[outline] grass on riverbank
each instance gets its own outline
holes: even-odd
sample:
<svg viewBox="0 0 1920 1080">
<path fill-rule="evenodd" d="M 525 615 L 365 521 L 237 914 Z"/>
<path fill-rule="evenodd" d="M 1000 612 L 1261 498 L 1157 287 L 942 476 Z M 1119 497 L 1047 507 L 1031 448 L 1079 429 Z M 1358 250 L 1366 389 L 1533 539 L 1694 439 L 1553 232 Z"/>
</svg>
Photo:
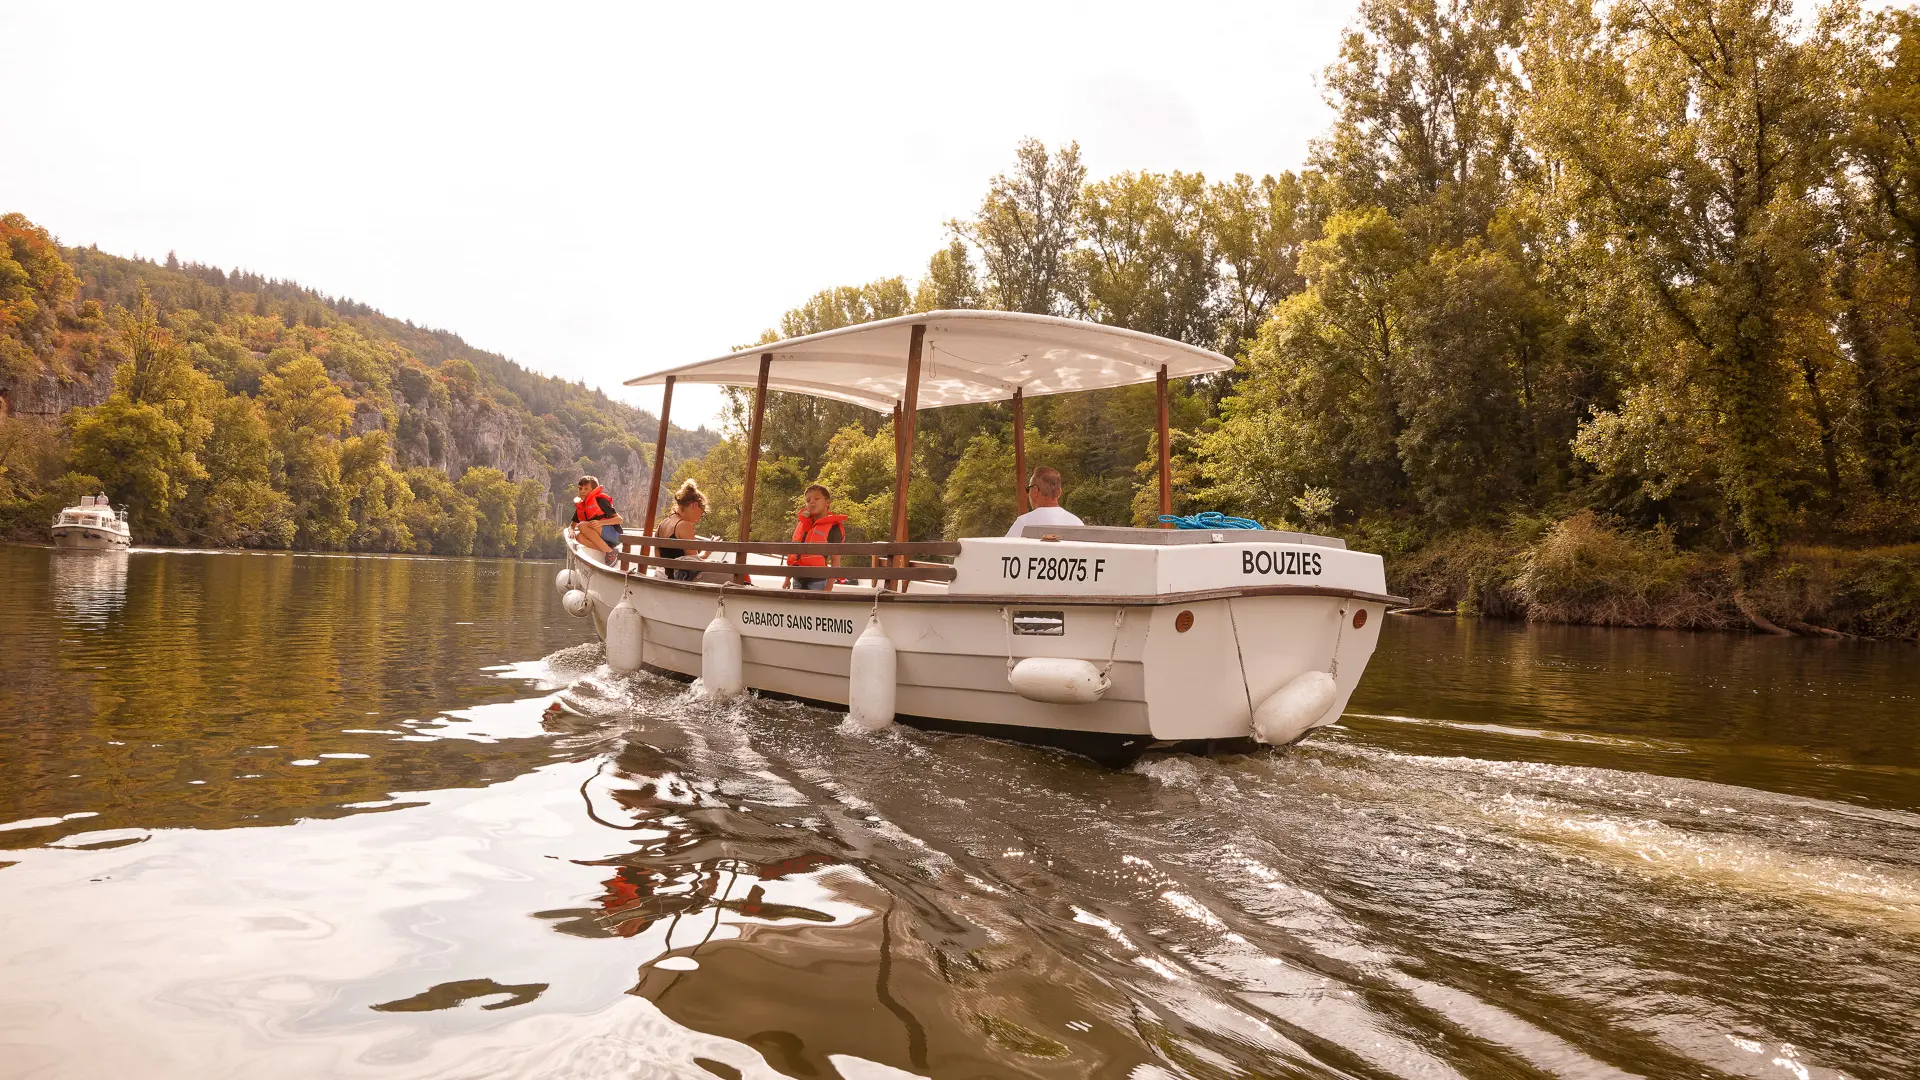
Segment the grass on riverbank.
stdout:
<svg viewBox="0 0 1920 1080">
<path fill-rule="evenodd" d="M 1548 622 L 1688 629 L 1740 629 L 1912 639 L 1920 635 L 1920 544 L 1862 548 L 1787 546 L 1762 561 L 1679 549 L 1668 532 L 1629 530 L 1588 511 L 1551 524 L 1523 523 L 1505 533 L 1479 529 L 1448 535 L 1388 556 L 1389 586 L 1423 609 Z M 1355 537 L 1362 549 L 1381 550 L 1376 536 Z"/>
</svg>

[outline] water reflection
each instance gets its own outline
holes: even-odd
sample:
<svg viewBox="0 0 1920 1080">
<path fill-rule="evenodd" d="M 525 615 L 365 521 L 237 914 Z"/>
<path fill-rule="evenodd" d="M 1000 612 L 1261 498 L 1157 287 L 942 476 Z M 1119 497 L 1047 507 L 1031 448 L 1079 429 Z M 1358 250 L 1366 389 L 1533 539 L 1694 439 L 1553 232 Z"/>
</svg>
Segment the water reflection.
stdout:
<svg viewBox="0 0 1920 1080">
<path fill-rule="evenodd" d="M 54 610 L 73 626 L 89 628 L 105 628 L 110 617 L 124 606 L 126 600 L 128 567 L 131 556 L 127 550 L 69 550 L 55 549 L 50 560 L 50 599 Z"/>
<path fill-rule="evenodd" d="M 1920 809 L 1920 733 L 1910 721 L 1920 712 L 1920 653 L 1912 643 L 1814 640 L 1738 634 L 1611 630 L 1605 628 L 1403 618 L 1394 621 L 1349 708 L 1347 725 L 1409 748 L 1628 768 L 1870 805 Z"/>
<path fill-rule="evenodd" d="M 595 875 L 594 893 L 583 904 L 535 913 L 562 934 L 641 950 L 628 995 L 646 999 L 677 1024 L 748 1046 L 784 1076 L 835 1076 L 848 1061 L 876 1062 L 926 1075 L 1116 1076 L 1154 1057 L 1140 1042 L 1141 1025 L 1161 1027 L 1071 955 L 1046 945 L 1006 918 L 981 880 L 947 864 L 930 873 L 902 855 L 890 838 L 907 839 L 862 800 L 851 814 L 827 792 L 837 783 L 760 757 L 755 744 L 708 734 L 692 741 L 664 725 L 650 724 L 628 733 L 579 784 L 583 816 L 608 832 L 631 836 L 617 855 L 574 861 Z M 1072 1011 L 1069 1026 L 1037 1002 L 1050 999 Z M 747 766 L 715 772 L 716 759 Z"/>
<path fill-rule="evenodd" d="M 649 775 L 638 768 L 655 755 L 631 744 L 580 786 L 584 813 L 601 827 L 640 834 L 632 842 L 637 851 L 579 863 L 611 870 L 593 907 L 540 913 L 539 917 L 555 920 L 555 930 L 581 937 L 633 937 L 667 919 L 663 951 L 671 953 L 685 944 L 686 934 L 676 935 L 682 919 L 711 914 L 698 920 L 700 944 L 710 942 L 724 923 L 736 929 L 747 922 L 768 925 L 802 922 L 834 924 L 837 916 L 796 902 L 819 894 L 816 871 L 845 863 L 838 855 L 817 849 L 806 832 L 763 825 L 743 808 L 738 810 L 697 791 L 672 771 Z M 808 885 L 786 903 L 778 898 L 786 887 L 805 881 Z M 617 820 L 610 820 L 593 806 L 597 797 L 608 801 Z"/>
<path fill-rule="evenodd" d="M 486 561 L 358 559 L 234 553 L 77 552 L 0 545 L 0 650 L 7 672 L 0 685 L 0 822 L 88 813 L 87 827 L 221 827 L 282 823 L 313 814 L 339 814 L 343 804 L 382 800 L 389 793 L 505 779 L 546 759 L 521 743 L 508 743 L 505 754 L 446 746 L 486 727 L 470 710 L 525 692 L 526 680 L 503 680 L 484 670 L 504 656 L 548 654 L 578 642 L 578 627 L 538 617 L 552 590 L 542 566 Z M 39 843 L 60 835 L 56 830 L 30 834 Z"/>
<path fill-rule="evenodd" d="M 1743 638 L 1393 621 L 1349 723 L 1282 755 L 1153 759 L 1122 773 L 1033 748 L 903 730 L 857 734 L 836 714 L 779 701 L 704 704 L 673 680 L 615 676 L 552 602 L 550 568 L 492 563 L 133 554 L 122 603 L 88 631 L 38 599 L 54 594 L 51 555 L 0 553 L 30 590 L 0 590 L 0 655 L 32 660 L 0 683 L 0 944 L 0 1036 L 13 1071 L 45 1076 L 147 1075 L 865 1077 L 1352 1077 L 1903 1076 L 1920 1051 L 1920 799 L 1912 653 Z"/>
<path fill-rule="evenodd" d="M 491 979 L 469 979 L 442 983 L 411 997 L 369 1006 L 375 1012 L 425 1012 L 454 1008 L 473 1000 L 488 998 L 498 999 L 478 1007 L 491 1011 L 527 1004 L 537 999 L 549 986 L 543 982 L 510 986 L 501 984 Z"/>
</svg>

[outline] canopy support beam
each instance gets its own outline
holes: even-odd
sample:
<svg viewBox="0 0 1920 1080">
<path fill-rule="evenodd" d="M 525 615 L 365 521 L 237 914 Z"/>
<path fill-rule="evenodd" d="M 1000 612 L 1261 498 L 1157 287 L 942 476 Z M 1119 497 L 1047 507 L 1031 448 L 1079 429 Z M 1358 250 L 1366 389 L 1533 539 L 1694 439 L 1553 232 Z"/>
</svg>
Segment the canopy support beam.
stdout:
<svg viewBox="0 0 1920 1080">
<path fill-rule="evenodd" d="M 917 417 L 922 356 L 926 327 L 924 323 L 914 323 L 911 329 L 906 378 L 896 431 L 896 491 L 893 509 L 892 540 L 897 543 L 906 542 L 908 527 L 908 500 L 914 440 Z M 905 566 L 906 556 L 895 556 L 893 561 L 895 566 Z"/>
<path fill-rule="evenodd" d="M 897 400 L 892 409 L 891 416 L 895 459 L 894 461 L 896 477 L 900 474 L 902 458 L 902 442 L 904 431 L 901 406 Z M 897 484 L 893 503 L 890 510 L 889 529 L 889 539 L 893 537 L 894 529 L 893 520 L 898 516 L 901 493 Z"/>
<path fill-rule="evenodd" d="M 1162 364 L 1158 370 L 1156 379 L 1157 409 L 1158 474 L 1160 515 L 1172 515 L 1170 452 L 1169 379 L 1168 365 Z M 1162 523 L 1162 528 L 1171 528 L 1171 523 Z"/>
<path fill-rule="evenodd" d="M 1014 464 L 1016 475 L 1016 515 L 1022 515 L 1030 511 L 1027 495 L 1027 471 L 1024 441 L 1024 389 L 1016 386 L 1013 398 L 1013 434 Z"/>
<path fill-rule="evenodd" d="M 896 475 L 898 472 L 900 461 L 903 429 L 902 422 L 902 409 L 897 401 L 893 406 L 891 416 L 895 457 Z M 891 517 L 889 527 L 891 531 Z"/>
<path fill-rule="evenodd" d="M 747 543 L 750 537 L 763 420 L 772 353 L 762 353 L 760 360 L 748 440 L 748 447 L 739 526 L 739 543 Z M 748 554 L 743 551 L 736 556 L 736 564 L 744 566 Z M 735 579 L 741 584 L 748 584 L 750 579 L 743 574 Z"/>
<path fill-rule="evenodd" d="M 653 462 L 651 482 L 645 515 L 643 533 L 651 536 L 656 520 L 656 513 L 664 481 L 662 472 L 669 431 L 669 417 L 676 376 L 668 375 L 665 380 L 662 407 L 660 413 L 658 434 Z"/>
</svg>

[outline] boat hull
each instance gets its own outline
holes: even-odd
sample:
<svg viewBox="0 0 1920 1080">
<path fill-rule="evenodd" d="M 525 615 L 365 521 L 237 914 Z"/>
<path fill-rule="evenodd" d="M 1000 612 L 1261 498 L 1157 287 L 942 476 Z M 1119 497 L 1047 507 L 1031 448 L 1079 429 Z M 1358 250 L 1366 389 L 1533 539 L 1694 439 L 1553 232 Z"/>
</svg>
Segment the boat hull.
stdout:
<svg viewBox="0 0 1920 1080">
<path fill-rule="evenodd" d="M 130 544 L 130 536 L 101 528 L 71 525 L 57 525 L 52 528 L 54 545 L 58 548 L 72 550 L 125 550 Z"/>
<path fill-rule="evenodd" d="M 896 712 L 902 722 L 1066 747 L 1099 759 L 1125 758 L 1163 744 L 1248 744 L 1254 707 L 1300 673 L 1333 668 L 1338 694 L 1318 727 L 1338 719 L 1376 644 L 1385 600 L 1336 590 L 1266 593 L 1228 590 L 1146 597 L 980 596 L 883 592 L 845 588 L 828 595 L 778 588 L 778 578 L 757 577 L 755 587 L 682 582 L 619 571 L 577 553 L 571 563 L 587 585 L 591 620 L 604 640 L 607 613 L 624 599 L 639 609 L 645 621 L 642 660 L 647 668 L 686 678 L 701 676 L 703 633 L 719 613 L 741 634 L 744 682 L 751 690 L 843 708 L 848 704 L 852 645 L 874 615 L 897 650 Z M 1085 661 L 1105 670 L 1111 685 L 1097 701 L 1067 705 L 1031 700 L 1015 692 L 1007 677 L 1014 662 L 1036 656 Z"/>
</svg>

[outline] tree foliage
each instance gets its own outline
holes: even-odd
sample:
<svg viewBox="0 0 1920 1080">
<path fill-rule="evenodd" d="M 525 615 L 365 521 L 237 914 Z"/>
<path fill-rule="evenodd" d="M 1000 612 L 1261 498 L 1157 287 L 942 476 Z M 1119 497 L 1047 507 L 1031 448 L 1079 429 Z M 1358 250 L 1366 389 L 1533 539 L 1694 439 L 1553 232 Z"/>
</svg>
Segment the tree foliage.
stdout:
<svg viewBox="0 0 1920 1080">
<path fill-rule="evenodd" d="M 1136 170 L 1089 178 L 1078 148 L 1026 140 L 914 281 L 896 276 L 822 290 L 779 318 L 762 343 L 920 311 L 977 307 L 1078 317 L 1212 347 L 1239 361 L 1232 374 L 1174 388 L 1171 449 L 1176 505 L 1314 526 L 1405 551 L 1444 536 L 1553 535 L 1553 522 L 1590 520 L 1756 561 L 1785 542 L 1911 542 L 1920 533 L 1920 16 L 1900 7 L 1868 15 L 1844 0 L 1799 9 L 1782 0 L 1363 0 L 1322 83 L 1335 117 L 1301 171 L 1211 181 L 1196 172 Z M 212 536 L 269 537 L 293 523 L 301 544 L 527 551 L 528 477 L 480 475 L 456 485 L 415 474 L 471 437 L 446 416 L 523 406 L 541 419 L 533 438 L 578 449 L 577 467 L 634 461 L 650 435 L 444 334 L 377 322 L 375 313 L 287 285 L 181 264 L 154 320 L 136 300 L 136 274 L 79 250 L 80 293 L 47 258 L 51 240 L 15 216 L 0 223 L 0 360 L 84 369 L 101 356 L 127 357 L 115 399 L 66 426 L 70 455 L 52 474 L 29 440 L 0 445 L 0 483 L 46 491 L 68 470 L 129 485 L 144 518 Z M 784 539 L 803 484 L 818 478 L 868 536 L 890 529 L 893 453 L 890 417 L 850 405 L 775 393 L 762 420 L 755 537 Z M 1159 510 L 1153 391 L 1134 387 L 1028 401 L 1027 462 L 1062 470 L 1068 507 L 1095 524 L 1148 524 Z M 1001 531 L 1015 510 L 1010 407 L 986 403 L 923 412 L 916 425 L 908 528 L 914 539 Z M 735 534 L 752 395 L 733 391 L 723 441 L 683 447 L 669 471 L 699 478 L 714 500 L 705 532 Z M 375 465 L 385 447 L 412 501 Z"/>
<path fill-rule="evenodd" d="M 41 536 L 53 513 L 81 493 L 106 492 L 129 509 L 139 542 L 524 556 L 553 554 L 559 547 L 560 504 L 581 472 L 646 476 L 656 420 L 577 385 L 537 376 L 447 334 L 397 322 L 353 301 L 329 298 L 292 284 L 171 259 L 163 265 L 60 247 L 18 214 L 0 218 L 0 532 Z M 68 409 L 59 422 L 6 414 L 26 401 L 104 382 L 112 386 L 101 405 Z M 704 451 L 715 436 L 675 429 L 669 446 L 677 458 Z"/>
<path fill-rule="evenodd" d="M 17 213 L 0 214 L 0 375 L 21 376 L 52 360 L 59 343 L 63 315 L 77 291 L 78 281 L 48 233 Z"/>
<path fill-rule="evenodd" d="M 1670 527 L 1676 542 L 1761 554 L 1785 539 L 1911 540 L 1920 528 L 1920 17 L 1900 8 L 1865 17 L 1845 2 L 1798 14 L 1785 0 L 1364 0 L 1323 83 L 1336 117 L 1302 172 L 1210 182 L 1198 174 L 1136 171 L 1089 179 L 1074 143 L 1053 150 L 1028 139 L 910 291 L 890 280 L 823 293 L 782 320 L 781 333 L 893 314 L 859 297 L 912 293 L 914 310 L 973 305 L 1089 318 L 1219 349 L 1241 360 L 1233 374 L 1176 392 L 1172 448 L 1177 503 L 1394 539 L 1555 520 L 1589 509 L 1641 528 Z M 1069 508 L 1095 523 L 1148 523 L 1158 508 L 1151 391 L 1137 388 L 1029 401 L 1029 461 L 1062 469 Z M 922 414 L 913 462 L 941 490 L 943 513 L 914 521 L 915 536 L 997 532 L 1014 512 L 1010 415 L 1006 406 L 973 405 Z M 890 465 L 884 418 L 855 408 L 770 404 L 765 450 L 809 476 L 848 478 L 858 461 Z"/>
</svg>

